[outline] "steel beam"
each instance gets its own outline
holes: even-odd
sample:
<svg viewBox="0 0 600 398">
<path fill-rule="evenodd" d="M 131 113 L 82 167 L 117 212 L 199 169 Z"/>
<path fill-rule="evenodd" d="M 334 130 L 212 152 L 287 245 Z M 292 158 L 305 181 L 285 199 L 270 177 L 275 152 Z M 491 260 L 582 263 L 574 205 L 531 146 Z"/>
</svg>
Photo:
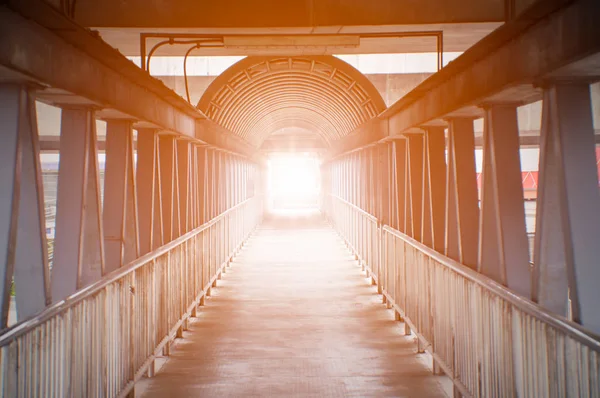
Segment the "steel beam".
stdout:
<svg viewBox="0 0 600 398">
<path fill-rule="evenodd" d="M 2 6 L 0 10 L 0 64 L 13 70 L 18 71 L 40 83 L 64 90 L 75 95 L 83 97 L 104 107 L 116 109 L 136 119 L 147 121 L 168 130 L 195 137 L 195 120 L 204 118 L 202 114 L 184 101 L 175 99 L 176 94 L 164 86 L 149 82 L 146 74 L 104 43 L 103 44 L 79 27 L 70 23 L 72 37 L 81 40 L 83 45 L 95 39 L 96 43 L 89 43 L 97 52 L 93 55 L 86 52 L 85 47 L 74 46 L 56 33 L 20 16 Z M 102 60 L 95 58 L 106 54 Z M 172 101 L 180 102 L 176 106 Z M 46 6 L 40 2 L 41 8 Z"/>
<path fill-rule="evenodd" d="M 45 217 L 38 140 L 37 121 L 33 96 L 29 88 L 14 84 L 2 84 L 0 88 L 0 123 L 3 133 L 3 140 L 0 146 L 0 222 L 0 307 L 1 311 L 0 328 L 4 329 L 7 325 L 11 296 L 11 286 L 14 278 L 18 320 L 23 320 L 41 311 L 50 301 L 50 286 L 45 229 Z"/>
<path fill-rule="evenodd" d="M 477 269 L 479 212 L 478 193 L 476 175 L 473 121 L 470 119 L 458 118 L 449 120 L 448 141 L 448 161 L 447 176 L 446 205 L 446 251 L 445 255 L 457 261 L 474 269 Z"/>
<path fill-rule="evenodd" d="M 189 197 L 191 192 L 190 187 L 190 179 L 192 163 L 190 157 L 190 140 L 180 139 L 176 141 L 177 161 L 176 167 L 178 171 L 178 193 L 179 201 L 177 205 L 179 210 L 180 218 L 180 233 L 182 234 L 189 231 L 191 223 L 190 219 L 191 213 L 190 208 Z"/>
<path fill-rule="evenodd" d="M 500 27 L 441 70 L 418 86 L 391 106 L 378 117 L 379 121 L 373 120 L 366 124 L 389 122 L 389 132 L 404 134 L 415 128 L 442 122 L 444 118 L 461 116 L 478 117 L 480 111 L 476 108 L 480 103 L 496 101 L 516 102 L 522 105 L 541 99 L 541 90 L 535 87 L 536 82 L 550 76 L 565 78 L 585 76 L 595 80 L 600 74 L 598 59 L 600 52 L 600 8 L 595 0 L 551 0 L 537 2 L 517 19 Z M 333 156 L 388 138 L 380 131 L 361 127 L 337 143 Z M 515 58 L 520 56 L 524 59 L 534 54 L 535 61 L 514 63 Z"/>
<path fill-rule="evenodd" d="M 198 209 L 199 200 L 198 195 L 198 171 L 199 171 L 197 146 L 190 142 L 189 149 L 190 153 L 189 186 L 188 188 L 189 192 L 188 204 L 189 220 L 188 229 L 192 230 L 196 228 L 200 225 L 198 219 L 199 212 Z"/>
<path fill-rule="evenodd" d="M 222 152 L 217 149 L 214 153 L 214 160 L 215 174 L 213 184 L 214 182 L 214 188 L 215 196 L 214 194 L 215 204 L 215 216 L 219 214 L 223 211 L 223 204 L 222 202 L 223 198 L 222 191 L 223 185 L 221 182 L 222 174 Z"/>
<path fill-rule="evenodd" d="M 198 148 L 197 146 L 198 156 L 198 187 L 199 203 L 200 225 L 204 224 L 208 220 L 207 216 L 208 200 L 207 195 L 208 189 L 207 166 L 208 168 L 207 157 L 208 148 L 200 145 Z"/>
<path fill-rule="evenodd" d="M 478 271 L 504 285 L 524 297 L 531 298 L 531 270 L 529 264 L 528 242 L 525 227 L 524 200 L 519 152 L 518 131 L 516 105 L 492 105 L 486 108 L 484 127 L 483 174 L 479 244 Z"/>
<path fill-rule="evenodd" d="M 179 236 L 179 210 L 177 170 L 176 137 L 169 135 L 159 135 L 158 141 L 159 145 L 160 168 L 161 184 L 162 218 L 164 243 L 167 243 Z"/>
<path fill-rule="evenodd" d="M 374 4 L 366 0 L 356 0 L 351 5 L 332 0 L 324 0 L 317 2 L 306 0 L 288 0 L 285 5 L 267 0 L 259 0 L 249 4 L 237 1 L 226 0 L 204 8 L 192 0 L 185 0 L 160 7 L 153 3 L 149 4 L 140 0 L 135 0 L 125 3 L 113 0 L 108 1 L 101 8 L 94 0 L 79 1 L 76 15 L 77 21 L 87 26 L 103 27 L 182 28 L 228 28 L 235 27 L 239 29 L 258 28 L 285 28 L 343 26 L 386 25 L 491 22 L 503 22 L 505 19 L 503 2 L 465 0 L 431 1 L 415 4 L 406 0 L 381 0 Z M 408 6 L 411 12 L 406 12 Z"/>
<path fill-rule="evenodd" d="M 123 120 L 109 120 L 107 124 L 106 157 L 104 185 L 103 218 L 106 263 L 105 272 L 108 273 L 136 259 L 139 255 L 139 244 L 137 210 L 137 201 L 134 172 L 133 132 L 131 121 Z"/>
<path fill-rule="evenodd" d="M 406 233 L 405 217 L 406 213 L 406 199 L 407 195 L 406 191 L 407 163 L 407 143 L 405 139 L 393 140 L 395 160 L 394 158 L 395 172 L 395 185 L 396 189 L 395 196 L 396 218 L 395 223 L 396 223 L 395 228 L 404 233 Z"/>
<path fill-rule="evenodd" d="M 369 161 L 369 174 L 368 178 L 369 188 L 369 213 L 376 216 L 376 206 L 377 202 L 376 189 L 376 181 L 377 171 L 376 166 L 375 147 L 369 147 L 367 151 L 368 151 Z"/>
<path fill-rule="evenodd" d="M 407 156 L 407 188 L 406 192 L 410 203 L 407 209 L 408 217 L 406 217 L 407 224 L 406 233 L 420 242 L 422 238 L 422 226 L 423 186 L 424 164 L 423 154 L 424 142 L 422 134 L 412 134 L 408 136 Z"/>
<path fill-rule="evenodd" d="M 386 142 L 378 145 L 378 158 L 379 170 L 377 177 L 379 184 L 379 195 L 380 199 L 379 204 L 379 218 L 384 225 L 389 225 L 390 216 L 389 209 L 390 176 L 389 147 L 392 143 Z"/>
<path fill-rule="evenodd" d="M 445 138 L 445 129 L 442 127 L 430 127 L 425 129 L 424 140 L 424 168 L 425 172 L 423 178 L 423 215 L 422 220 L 423 242 L 440 253 L 444 253 L 445 243 L 445 201 L 446 179 Z"/>
<path fill-rule="evenodd" d="M 94 104 L 101 108 L 102 116 L 134 119 L 143 122 L 143 129 L 150 126 L 201 140 L 207 143 L 250 156 L 255 155 L 255 150 L 243 140 L 227 130 L 208 120 L 201 112 L 159 81 L 149 78 L 147 74 L 89 31 L 74 24 L 43 1 L 35 1 L 35 7 L 28 10 L 22 1 L 15 5 L 34 19 L 50 17 L 53 29 L 48 29 L 4 7 L 0 7 L 0 67 L 4 67 L 20 79 L 38 83 L 49 88 L 37 95 L 44 101 L 59 106 L 65 103 Z M 0 71 L 1 77 L 5 69 Z"/>
<path fill-rule="evenodd" d="M 208 207 L 208 211 L 207 220 L 214 218 L 216 214 L 216 206 L 215 177 L 215 149 L 209 148 L 207 152 L 207 166 L 206 170 L 207 174 L 207 184 L 208 188 L 207 193 Z"/>
<path fill-rule="evenodd" d="M 154 129 L 139 129 L 137 137 L 138 146 L 137 153 L 136 182 L 138 205 L 138 215 L 140 247 L 140 254 L 143 255 L 163 245 L 162 212 L 160 162 L 158 151 L 158 131 Z"/>
<path fill-rule="evenodd" d="M 355 204 L 360 207 L 360 153 L 356 152 L 353 157 L 353 172 L 354 190 L 353 195 Z"/>
<path fill-rule="evenodd" d="M 600 298 L 597 282 L 600 278 L 598 238 L 600 234 L 600 200 L 590 94 L 588 83 L 553 83 L 545 89 L 543 112 L 542 146 L 540 153 L 540 173 L 534 258 L 534 298 L 544 307 L 562 316 L 572 315 L 572 319 L 595 333 L 600 333 L 600 313 L 597 308 Z M 568 307 L 569 295 L 571 300 L 571 312 Z"/>
<path fill-rule="evenodd" d="M 61 142 L 57 197 L 56 228 L 52 277 L 52 301 L 57 302 L 74 293 L 79 289 L 100 279 L 105 272 L 104 244 L 100 204 L 101 205 L 98 169 L 98 158 L 96 146 L 96 124 L 94 110 L 90 108 L 63 108 L 61 123 Z"/>
<path fill-rule="evenodd" d="M 387 197 L 387 223 L 385 224 L 392 226 L 394 223 L 396 216 L 396 212 L 394 204 L 395 200 L 395 165 L 394 150 L 394 146 L 393 142 L 388 142 L 387 145 L 387 183 L 388 188 Z"/>
<path fill-rule="evenodd" d="M 540 99 L 540 92 L 530 84 L 549 74 L 598 76 L 598 69 L 592 57 L 587 65 L 583 58 L 600 52 L 600 9 L 594 0 L 565 1 L 556 0 L 539 2 L 513 23 L 506 24 L 490 34 L 441 71 L 394 104 L 381 115 L 390 119 L 390 126 L 399 132 L 422 125 L 465 107 L 477 105 L 483 101 L 490 100 L 515 101 L 522 103 L 532 102 Z M 517 53 L 524 58 L 531 53 L 532 48 L 537 49 L 536 62 L 512 62 Z M 576 71 L 561 69 L 575 62 L 582 62 Z M 497 65 L 512 65 L 500 74 Z"/>
</svg>

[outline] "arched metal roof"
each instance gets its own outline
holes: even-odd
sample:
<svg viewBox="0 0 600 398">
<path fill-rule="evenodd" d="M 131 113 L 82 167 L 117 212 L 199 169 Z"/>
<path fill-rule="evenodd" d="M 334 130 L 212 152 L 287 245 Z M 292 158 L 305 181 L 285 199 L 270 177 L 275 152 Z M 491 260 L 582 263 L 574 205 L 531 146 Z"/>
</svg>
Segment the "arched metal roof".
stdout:
<svg viewBox="0 0 600 398">
<path fill-rule="evenodd" d="M 208 88 L 199 102 L 197 107 L 211 119 L 258 147 L 272 133 L 285 127 L 308 127 L 328 144 L 348 134 L 360 125 L 381 113 L 386 107 L 381 95 L 369 80 L 357 70 L 345 62 L 332 56 L 294 56 L 290 57 L 248 57 L 235 64 L 220 75 Z"/>
</svg>

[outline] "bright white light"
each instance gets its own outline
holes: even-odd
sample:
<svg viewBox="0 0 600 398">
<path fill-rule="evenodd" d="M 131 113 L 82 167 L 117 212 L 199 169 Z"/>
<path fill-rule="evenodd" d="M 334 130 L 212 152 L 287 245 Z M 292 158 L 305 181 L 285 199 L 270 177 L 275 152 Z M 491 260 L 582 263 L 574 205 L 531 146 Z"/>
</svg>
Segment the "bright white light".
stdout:
<svg viewBox="0 0 600 398">
<path fill-rule="evenodd" d="M 319 164 L 317 158 L 308 154 L 279 155 L 273 154 L 268 161 L 269 175 L 268 185 L 269 203 L 271 209 L 296 208 L 302 208 L 317 207 L 319 198 L 320 186 L 320 173 Z"/>
</svg>

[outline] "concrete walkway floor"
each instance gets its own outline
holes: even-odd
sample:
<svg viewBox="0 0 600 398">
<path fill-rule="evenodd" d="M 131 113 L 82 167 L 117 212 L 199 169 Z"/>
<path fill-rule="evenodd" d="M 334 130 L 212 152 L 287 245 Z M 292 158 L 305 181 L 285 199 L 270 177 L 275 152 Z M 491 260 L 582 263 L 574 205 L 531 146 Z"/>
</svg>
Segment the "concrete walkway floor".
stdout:
<svg viewBox="0 0 600 398">
<path fill-rule="evenodd" d="M 417 354 L 415 338 L 401 335 L 402 324 L 394 321 L 393 311 L 387 309 L 337 235 L 316 213 L 294 216 L 270 216 L 251 238 L 199 312 L 182 339 L 178 339 L 167 360 L 153 378 L 142 381 L 136 388 L 136 395 L 146 398 L 162 397 L 446 397 L 448 389 L 448 380 L 440 376 L 433 376 L 423 354 Z"/>
</svg>

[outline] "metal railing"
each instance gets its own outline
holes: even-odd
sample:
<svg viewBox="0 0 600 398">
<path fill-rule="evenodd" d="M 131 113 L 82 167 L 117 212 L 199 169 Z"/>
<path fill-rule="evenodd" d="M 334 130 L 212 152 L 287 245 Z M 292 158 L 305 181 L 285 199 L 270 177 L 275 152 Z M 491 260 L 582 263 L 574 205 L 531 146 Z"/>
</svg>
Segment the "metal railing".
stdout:
<svg viewBox="0 0 600 398">
<path fill-rule="evenodd" d="M 417 336 L 420 348 L 432 354 L 436 366 L 452 379 L 457 394 L 467 397 L 600 397 L 600 339 L 574 323 L 546 311 L 530 301 L 518 296 L 500 284 L 440 254 L 389 226 L 378 226 L 375 218 L 340 197 L 330 196 L 324 209 L 340 233 L 377 283 L 389 306 L 393 308 Z M 380 252 L 379 258 L 374 258 L 373 252 Z"/>
<path fill-rule="evenodd" d="M 37 316 L 12 327 L 0 336 L 0 390 L 5 397 L 93 397 L 124 396 L 133 390 L 134 383 L 144 375 L 165 346 L 185 324 L 188 317 L 195 315 L 195 309 L 240 247 L 260 221 L 262 210 L 261 197 L 254 197 L 243 202 L 223 213 L 209 222 L 119 269 L 68 298 L 48 308 Z"/>
<path fill-rule="evenodd" d="M 378 222 L 375 217 L 356 206 L 334 195 L 325 195 L 322 200 L 324 213 L 328 216 L 338 229 L 350 250 L 354 253 L 363 265 L 368 265 L 368 272 L 374 276 L 379 275 L 379 233 Z"/>
</svg>

